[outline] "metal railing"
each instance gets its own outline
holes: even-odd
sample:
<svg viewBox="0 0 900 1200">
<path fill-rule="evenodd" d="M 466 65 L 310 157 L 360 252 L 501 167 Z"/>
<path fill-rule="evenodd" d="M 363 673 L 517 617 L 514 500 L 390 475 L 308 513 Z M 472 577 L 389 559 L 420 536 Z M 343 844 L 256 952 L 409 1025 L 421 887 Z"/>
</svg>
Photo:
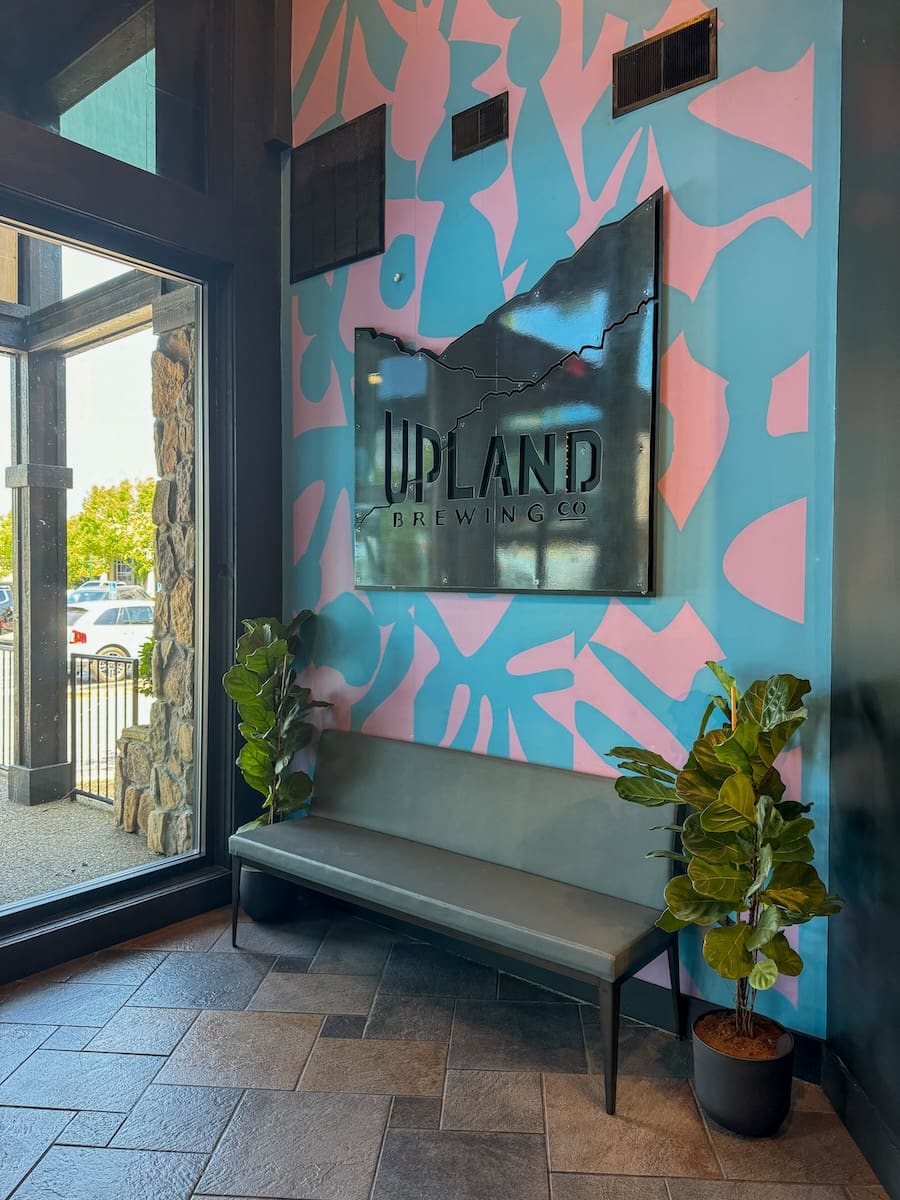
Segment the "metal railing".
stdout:
<svg viewBox="0 0 900 1200">
<path fill-rule="evenodd" d="M 70 752 L 74 767 L 75 792 L 111 804 L 114 797 L 115 770 L 117 741 L 126 725 L 138 724 L 139 683 L 139 660 L 109 655 L 73 654 L 70 658 L 69 696 L 70 704 Z"/>
<path fill-rule="evenodd" d="M 4 770 L 12 764 L 14 755 L 15 707 L 15 663 L 12 642 L 0 642 L 0 770 Z"/>
</svg>

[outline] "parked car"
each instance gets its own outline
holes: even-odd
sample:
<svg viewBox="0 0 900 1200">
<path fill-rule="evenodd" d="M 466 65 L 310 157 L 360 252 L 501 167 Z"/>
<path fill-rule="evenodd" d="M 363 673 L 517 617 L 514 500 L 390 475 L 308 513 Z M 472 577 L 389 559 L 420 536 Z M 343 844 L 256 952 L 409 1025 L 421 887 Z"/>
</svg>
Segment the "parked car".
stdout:
<svg viewBox="0 0 900 1200">
<path fill-rule="evenodd" d="M 73 605 L 118 599 L 151 599 L 147 591 L 138 585 L 126 584 L 118 584 L 114 582 L 104 582 L 100 580 L 89 580 L 67 591 L 67 603 Z"/>
<path fill-rule="evenodd" d="M 112 658 L 137 659 L 142 645 L 153 633 L 153 603 L 148 599 L 118 599 L 114 601 L 92 601 L 82 605 L 70 605 L 67 609 L 67 623 L 69 630 L 69 654 L 98 655 Z M 121 679 L 127 671 L 124 663 L 97 662 L 91 664 L 91 677 L 102 679 Z"/>
<path fill-rule="evenodd" d="M 12 637 L 14 629 L 16 629 L 16 614 L 13 610 L 12 593 L 12 588 L 0 585 L 0 637 Z"/>
</svg>

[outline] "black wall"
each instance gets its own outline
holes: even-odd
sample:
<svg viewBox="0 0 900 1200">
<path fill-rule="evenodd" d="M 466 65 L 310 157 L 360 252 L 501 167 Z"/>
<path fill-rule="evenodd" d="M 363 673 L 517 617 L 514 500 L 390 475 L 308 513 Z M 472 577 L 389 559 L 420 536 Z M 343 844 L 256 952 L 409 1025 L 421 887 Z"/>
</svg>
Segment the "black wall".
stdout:
<svg viewBox="0 0 900 1200">
<path fill-rule="evenodd" d="M 829 922 L 828 1013 L 830 1056 L 826 1056 L 826 1084 L 893 1195 L 900 1196 L 900 386 L 900 7 L 892 0 L 845 0 L 841 194 L 839 259 L 832 733 L 831 887 L 846 898 L 845 912 Z"/>
</svg>

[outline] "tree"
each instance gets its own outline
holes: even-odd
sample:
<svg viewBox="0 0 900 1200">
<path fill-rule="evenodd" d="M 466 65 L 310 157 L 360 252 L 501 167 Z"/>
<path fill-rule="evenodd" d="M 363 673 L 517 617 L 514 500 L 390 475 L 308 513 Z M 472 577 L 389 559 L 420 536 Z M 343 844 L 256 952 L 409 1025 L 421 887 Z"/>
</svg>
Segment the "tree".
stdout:
<svg viewBox="0 0 900 1200">
<path fill-rule="evenodd" d="M 115 561 L 127 562 L 133 566 L 136 581 L 143 584 L 154 564 L 154 527 L 152 517 L 152 508 L 156 482 L 152 477 L 141 480 L 125 480 L 110 486 L 95 486 L 88 492 L 81 511 L 68 519 L 67 526 L 67 571 L 70 584 L 106 572 L 112 575 Z M 3 552 L 2 529 L 0 524 L 0 568 Z"/>
<path fill-rule="evenodd" d="M 0 515 L 0 578 L 7 579 L 12 576 L 13 564 L 13 545 L 12 512 Z"/>
</svg>

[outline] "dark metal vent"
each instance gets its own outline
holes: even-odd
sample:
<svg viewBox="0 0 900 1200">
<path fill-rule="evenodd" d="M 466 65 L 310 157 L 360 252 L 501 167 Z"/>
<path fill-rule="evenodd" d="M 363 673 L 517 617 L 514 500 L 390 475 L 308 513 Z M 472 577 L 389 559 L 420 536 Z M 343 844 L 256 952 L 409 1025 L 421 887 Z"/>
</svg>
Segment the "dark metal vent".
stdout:
<svg viewBox="0 0 900 1200">
<path fill-rule="evenodd" d="M 498 141 L 508 138 L 508 93 L 506 92 L 454 115 L 452 119 L 452 156 L 454 160 L 484 148 Z"/>
<path fill-rule="evenodd" d="M 382 106 L 293 149 L 291 165 L 291 246 L 290 277 L 292 283 L 384 251 L 386 108 Z"/>
<path fill-rule="evenodd" d="M 706 82 L 717 77 L 717 9 L 713 9 L 700 17 L 673 28 L 619 52 L 613 56 L 613 116 L 617 117 L 633 110 Z"/>
</svg>

